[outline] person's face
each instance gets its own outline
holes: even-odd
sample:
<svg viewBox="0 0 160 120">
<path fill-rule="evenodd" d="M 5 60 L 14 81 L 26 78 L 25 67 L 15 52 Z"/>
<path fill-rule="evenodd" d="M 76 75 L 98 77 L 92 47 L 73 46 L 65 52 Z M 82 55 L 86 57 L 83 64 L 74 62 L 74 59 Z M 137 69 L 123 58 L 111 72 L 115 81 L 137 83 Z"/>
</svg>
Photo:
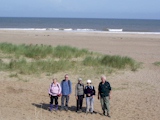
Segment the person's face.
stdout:
<svg viewBox="0 0 160 120">
<path fill-rule="evenodd" d="M 78 80 L 78 83 L 82 83 L 82 81 L 80 80 Z"/>
<path fill-rule="evenodd" d="M 101 80 L 104 84 L 105 80 L 103 77 L 102 78 L 101 76 Z"/>
<path fill-rule="evenodd" d="M 68 77 L 70 76 L 66 75 L 65 78 L 65 80 L 68 80 Z"/>
<path fill-rule="evenodd" d="M 56 79 L 53 79 L 53 83 L 56 83 Z"/>
<path fill-rule="evenodd" d="M 91 83 L 87 83 L 87 84 L 89 87 Z"/>
</svg>

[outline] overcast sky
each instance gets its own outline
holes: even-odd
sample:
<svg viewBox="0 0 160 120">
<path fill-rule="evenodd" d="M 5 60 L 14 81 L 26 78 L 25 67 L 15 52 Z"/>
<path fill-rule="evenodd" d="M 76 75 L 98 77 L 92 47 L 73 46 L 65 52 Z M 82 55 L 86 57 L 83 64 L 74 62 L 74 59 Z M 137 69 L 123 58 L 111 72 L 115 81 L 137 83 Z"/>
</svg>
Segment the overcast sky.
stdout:
<svg viewBox="0 0 160 120">
<path fill-rule="evenodd" d="M 0 17 L 57 17 L 78 18 L 125 18 L 144 19 L 160 19 L 160 0 L 0 0 Z"/>
</svg>

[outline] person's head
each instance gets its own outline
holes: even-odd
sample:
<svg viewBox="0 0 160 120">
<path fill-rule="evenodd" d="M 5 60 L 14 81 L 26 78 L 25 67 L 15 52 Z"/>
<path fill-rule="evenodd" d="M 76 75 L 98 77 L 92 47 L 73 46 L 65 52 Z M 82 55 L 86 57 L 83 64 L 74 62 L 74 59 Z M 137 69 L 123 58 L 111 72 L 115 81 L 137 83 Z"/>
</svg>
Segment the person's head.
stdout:
<svg viewBox="0 0 160 120">
<path fill-rule="evenodd" d="M 104 75 L 102 75 L 101 78 L 102 83 L 104 83 L 106 80 L 106 76 Z"/>
<path fill-rule="evenodd" d="M 65 77 L 65 80 L 68 80 L 69 76 L 67 73 L 64 77 Z"/>
<path fill-rule="evenodd" d="M 82 83 L 82 78 L 78 78 L 78 83 Z"/>
<path fill-rule="evenodd" d="M 91 80 L 89 78 L 87 81 L 87 85 L 90 86 L 91 84 Z"/>
<path fill-rule="evenodd" d="M 53 83 L 56 83 L 57 82 L 57 78 L 53 78 Z"/>
</svg>

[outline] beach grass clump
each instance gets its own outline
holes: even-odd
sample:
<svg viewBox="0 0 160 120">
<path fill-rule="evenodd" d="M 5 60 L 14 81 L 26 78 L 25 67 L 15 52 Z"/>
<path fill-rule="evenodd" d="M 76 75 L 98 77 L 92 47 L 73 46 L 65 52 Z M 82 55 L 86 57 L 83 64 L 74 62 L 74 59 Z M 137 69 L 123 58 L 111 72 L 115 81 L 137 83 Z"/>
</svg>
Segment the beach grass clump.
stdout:
<svg viewBox="0 0 160 120">
<path fill-rule="evenodd" d="M 53 47 L 45 45 L 27 45 L 23 44 L 19 45 L 15 45 L 10 43 L 0 43 L 0 49 L 3 53 L 14 54 L 16 54 L 14 55 L 18 57 L 21 56 L 25 56 L 25 57 L 37 59 L 38 58 L 45 58 L 45 57 L 53 52 Z"/>
<path fill-rule="evenodd" d="M 157 66 L 160 66 L 160 62 L 154 62 L 153 64 Z"/>
<path fill-rule="evenodd" d="M 87 56 L 83 61 L 83 64 L 86 66 L 92 66 L 96 67 L 97 66 L 101 66 L 101 59 L 98 57 Z"/>
<path fill-rule="evenodd" d="M 92 52 L 90 52 L 86 49 L 79 49 L 74 47 L 66 46 L 61 46 L 53 47 L 49 45 L 42 45 L 44 44 L 38 45 L 31 45 L 33 44 L 27 45 L 23 44 L 19 45 L 15 45 L 10 43 L 0 43 L 0 49 L 3 53 L 14 54 L 16 54 L 14 55 L 18 57 L 20 56 L 24 56 L 30 58 L 36 59 L 47 58 L 45 57 L 49 56 L 53 58 L 61 58 L 65 59 L 74 58 L 80 57 L 88 54 L 92 54 Z"/>
<path fill-rule="evenodd" d="M 31 62 L 27 62 L 26 59 L 21 59 L 19 60 L 11 60 L 9 64 L 5 64 L 7 70 L 19 72 L 17 73 L 22 74 L 28 74 L 43 73 L 52 72 L 50 73 L 55 73 L 60 71 L 64 71 L 72 68 L 73 66 L 74 68 L 74 63 L 70 62 L 66 60 L 52 61 L 54 60 L 39 60 Z"/>
<path fill-rule="evenodd" d="M 54 58 L 60 58 L 65 59 L 76 58 L 81 57 L 87 55 L 92 53 L 85 49 L 79 49 L 74 47 L 66 46 L 58 46 L 54 48 L 53 55 Z"/>
<path fill-rule="evenodd" d="M 83 60 L 83 64 L 87 66 L 105 66 L 109 68 L 120 69 L 124 69 L 128 67 L 130 67 L 132 71 L 133 71 L 137 70 L 139 66 L 138 65 L 135 60 L 131 59 L 133 58 L 126 57 L 122 57 L 117 55 L 113 56 L 109 55 L 104 55 L 100 57 L 93 57 L 91 56 L 87 57 Z"/>
<path fill-rule="evenodd" d="M 128 66 L 132 68 L 135 64 L 135 62 L 132 58 L 119 56 L 117 55 L 114 56 L 106 55 L 104 57 L 103 56 L 101 60 L 101 64 L 103 64 L 103 65 L 115 68 L 119 69 L 123 69 L 127 67 Z"/>
<path fill-rule="evenodd" d="M 49 45 L 24 45 L 26 44 L 16 45 L 8 43 L 0 43 L 0 52 L 3 56 L 0 60 L 0 70 L 15 72 L 18 74 L 33 74 L 46 73 L 44 74 L 50 73 L 50 75 L 58 72 L 71 71 L 75 72 L 78 74 L 87 74 L 91 75 L 98 74 L 105 74 L 106 72 L 110 74 L 116 70 L 128 68 L 132 70 L 132 71 L 136 71 L 139 67 L 139 65 L 136 61 L 131 58 L 127 57 L 123 57 L 116 55 L 117 56 L 105 55 L 91 52 L 85 49 L 79 49 L 74 47 L 68 46 L 59 46 L 53 47 Z M 6 60 L 5 56 L 10 55 L 11 58 L 7 59 Z M 10 75 L 13 76 L 15 75 Z"/>
</svg>

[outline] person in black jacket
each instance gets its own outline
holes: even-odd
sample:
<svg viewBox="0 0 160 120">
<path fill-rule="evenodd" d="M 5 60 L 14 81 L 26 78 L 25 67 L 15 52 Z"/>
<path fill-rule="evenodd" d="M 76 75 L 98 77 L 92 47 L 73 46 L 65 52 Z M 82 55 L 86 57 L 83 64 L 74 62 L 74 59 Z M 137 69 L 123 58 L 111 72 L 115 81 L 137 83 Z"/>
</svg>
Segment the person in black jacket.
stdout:
<svg viewBox="0 0 160 120">
<path fill-rule="evenodd" d="M 99 83 L 98 90 L 98 99 L 100 99 L 101 104 L 103 112 L 104 115 L 110 117 L 109 110 L 110 112 L 109 105 L 109 101 L 111 97 L 111 87 L 109 82 L 107 81 L 106 80 L 106 76 L 102 75 L 104 76 L 101 76 L 101 82 Z"/>
<path fill-rule="evenodd" d="M 93 113 L 94 109 L 94 99 L 95 91 L 94 86 L 91 85 L 91 80 L 87 80 L 87 86 L 85 88 L 84 92 L 86 95 L 86 113 L 91 112 L 91 115 Z"/>
</svg>

